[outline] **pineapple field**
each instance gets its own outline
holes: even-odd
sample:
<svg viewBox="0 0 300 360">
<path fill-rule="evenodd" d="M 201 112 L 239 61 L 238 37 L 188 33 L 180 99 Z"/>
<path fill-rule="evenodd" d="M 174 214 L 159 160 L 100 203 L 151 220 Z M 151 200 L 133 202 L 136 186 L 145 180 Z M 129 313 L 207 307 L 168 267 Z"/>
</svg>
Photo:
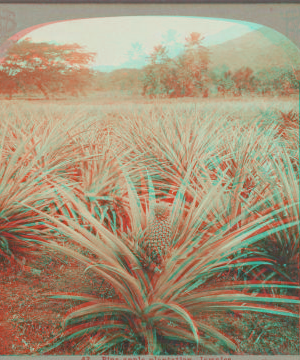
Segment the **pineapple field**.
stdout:
<svg viewBox="0 0 300 360">
<path fill-rule="evenodd" d="M 0 355 L 67 355 L 130 354 L 183 355 L 216 354 L 299 355 L 299 104 L 297 99 L 199 100 L 183 99 L 157 99 L 145 101 L 101 102 L 2 100 L 0 107 Z"/>
</svg>

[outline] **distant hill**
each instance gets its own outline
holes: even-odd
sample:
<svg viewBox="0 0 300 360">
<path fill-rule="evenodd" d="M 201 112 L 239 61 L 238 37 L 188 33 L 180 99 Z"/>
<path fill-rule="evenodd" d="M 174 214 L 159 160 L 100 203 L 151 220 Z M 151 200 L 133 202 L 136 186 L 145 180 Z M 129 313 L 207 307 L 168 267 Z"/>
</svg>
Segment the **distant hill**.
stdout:
<svg viewBox="0 0 300 360">
<path fill-rule="evenodd" d="M 249 66 L 255 71 L 263 69 L 267 69 L 273 67 L 281 67 L 285 65 L 289 67 L 292 65 L 295 68 L 300 68 L 300 50 L 290 41 L 286 37 L 270 28 L 262 27 L 260 29 L 244 35 L 238 38 L 210 47 L 211 55 L 211 68 L 226 65 L 231 70 L 236 70 L 240 68 Z"/>
<path fill-rule="evenodd" d="M 209 47 L 211 63 L 210 68 L 221 67 L 225 65 L 231 70 L 234 71 L 244 67 L 250 67 L 255 71 L 274 67 L 291 66 L 300 70 L 300 50 L 293 43 L 280 33 L 267 27 L 262 27 L 257 30 L 246 34 L 234 39 Z M 122 68 L 114 66 L 96 66 L 93 70 L 110 73 L 120 70 L 126 70 L 130 73 L 135 67 L 132 63 L 129 70 L 127 62 Z M 144 66 L 140 63 L 136 65 L 136 69 L 140 69 Z"/>
</svg>

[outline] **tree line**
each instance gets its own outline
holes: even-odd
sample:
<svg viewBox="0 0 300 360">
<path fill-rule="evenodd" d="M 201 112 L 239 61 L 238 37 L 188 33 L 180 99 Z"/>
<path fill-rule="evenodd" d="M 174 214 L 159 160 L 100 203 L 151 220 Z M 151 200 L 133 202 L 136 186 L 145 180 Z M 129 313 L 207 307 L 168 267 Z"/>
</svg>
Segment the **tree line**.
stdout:
<svg viewBox="0 0 300 360">
<path fill-rule="evenodd" d="M 149 64 L 144 68 L 144 72 L 142 80 L 143 88 L 143 94 L 152 97 L 162 96 L 163 97 L 173 97 L 196 96 L 208 97 L 209 95 L 224 96 L 263 95 L 274 95 L 287 96 L 296 92 L 299 88 L 300 71 L 283 67 L 265 69 L 255 72 L 249 67 L 244 67 L 234 71 L 231 70 L 225 65 L 219 68 L 210 69 L 210 63 L 209 50 L 202 43 L 204 39 L 199 33 L 191 33 L 186 39 L 183 51 L 177 56 L 172 58 L 168 56 L 168 50 L 166 46 L 160 45 L 156 46 L 149 58 Z"/>
<path fill-rule="evenodd" d="M 204 38 L 198 33 L 194 32 L 187 36 L 180 52 L 175 56 L 171 56 L 167 45 L 162 44 L 155 46 L 148 58 L 146 66 L 140 69 L 119 69 L 109 73 L 95 71 L 89 66 L 97 54 L 86 51 L 77 44 L 60 45 L 52 43 L 35 43 L 27 39 L 17 42 L 7 50 L 6 54 L 0 61 L 0 93 L 10 98 L 17 94 L 23 94 L 27 96 L 37 95 L 46 98 L 62 94 L 75 96 L 87 94 L 94 91 L 106 91 L 121 90 L 150 97 L 163 97 L 176 98 L 180 97 L 237 96 L 259 95 L 266 96 L 271 95 L 288 96 L 297 92 L 299 88 L 300 71 L 281 67 L 255 71 L 248 66 L 234 71 L 230 70 L 226 65 L 218 68 L 212 68 L 210 60 L 210 50 L 203 45 Z"/>
</svg>

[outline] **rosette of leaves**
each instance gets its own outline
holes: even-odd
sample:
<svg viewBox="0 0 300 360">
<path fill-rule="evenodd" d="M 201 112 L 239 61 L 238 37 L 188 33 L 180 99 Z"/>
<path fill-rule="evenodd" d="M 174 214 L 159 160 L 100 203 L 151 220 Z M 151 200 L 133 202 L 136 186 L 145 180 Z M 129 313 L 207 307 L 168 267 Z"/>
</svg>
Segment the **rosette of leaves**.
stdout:
<svg viewBox="0 0 300 360">
<path fill-rule="evenodd" d="M 93 354 L 106 353 L 119 346 L 137 351 L 142 354 L 155 354 L 166 353 L 166 343 L 173 344 L 173 353 L 177 352 L 176 343 L 190 344 L 192 352 L 197 353 L 203 349 L 215 354 L 238 351 L 238 346 L 232 337 L 202 319 L 218 312 L 226 317 L 227 312 L 261 312 L 278 316 L 298 317 L 298 313 L 289 309 L 287 305 L 299 306 L 298 297 L 261 294 L 261 289 L 282 287 L 289 288 L 299 288 L 298 284 L 289 282 L 253 281 L 225 281 L 213 285 L 208 282 L 215 275 L 227 269 L 250 266 L 254 263 L 267 266 L 271 261 L 260 257 L 230 261 L 231 255 L 258 242 L 266 236 L 294 226 L 297 220 L 291 215 L 284 224 L 277 219 L 277 214 L 288 210 L 288 205 L 269 202 L 265 198 L 265 210 L 258 214 L 259 204 L 254 204 L 250 211 L 245 211 L 226 223 L 226 208 L 221 210 L 225 201 L 233 201 L 226 197 L 226 189 L 222 183 L 223 179 L 204 194 L 195 191 L 192 204 L 184 202 L 191 166 L 173 201 L 170 218 L 171 230 L 171 239 L 169 251 L 163 262 L 162 270 L 151 275 L 143 266 L 137 255 L 141 251 L 147 227 L 147 220 L 153 205 L 156 201 L 151 179 L 148 179 L 148 200 L 139 197 L 124 167 L 124 175 L 127 180 L 130 224 L 126 233 L 120 230 L 115 233 L 95 219 L 81 202 L 65 189 L 57 189 L 65 199 L 73 203 L 77 210 L 91 225 L 93 232 L 89 231 L 73 220 L 63 216 L 55 219 L 44 213 L 45 218 L 72 240 L 89 249 L 96 257 L 95 262 L 73 250 L 63 247 L 55 242 L 48 243 L 48 247 L 75 258 L 87 266 L 87 271 L 92 271 L 111 284 L 117 296 L 109 301 L 89 294 L 65 293 L 47 294 L 48 299 L 75 300 L 82 302 L 79 306 L 70 310 L 63 319 L 63 332 L 38 351 L 44 353 L 52 351 L 65 342 L 72 343 L 74 354 L 82 352 Z M 242 225 L 235 227 L 242 220 Z M 42 212 L 36 211 L 42 216 Z"/>
</svg>

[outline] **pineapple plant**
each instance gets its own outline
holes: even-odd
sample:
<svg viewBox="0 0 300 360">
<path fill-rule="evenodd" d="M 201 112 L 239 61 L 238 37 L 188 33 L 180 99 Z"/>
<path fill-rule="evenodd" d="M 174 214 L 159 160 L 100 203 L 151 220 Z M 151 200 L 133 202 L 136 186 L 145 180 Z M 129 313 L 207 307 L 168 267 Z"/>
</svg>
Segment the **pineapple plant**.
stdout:
<svg viewBox="0 0 300 360">
<path fill-rule="evenodd" d="M 80 211 L 80 215 L 85 218 L 94 226 L 96 235 L 80 228 L 73 219 L 69 219 L 67 226 L 57 219 L 45 214 L 47 219 L 79 245 L 83 245 L 98 257 L 91 259 L 54 242 L 48 242 L 47 246 L 79 260 L 106 282 L 115 290 L 116 296 L 109 300 L 90 293 L 66 293 L 62 292 L 45 294 L 47 299 L 84 301 L 81 305 L 70 310 L 64 319 L 62 332 L 38 349 L 35 354 L 47 353 L 73 340 L 76 347 L 71 351 L 77 353 L 84 349 L 86 354 L 102 354 L 123 351 L 130 351 L 134 346 L 138 354 L 151 354 L 178 353 L 178 342 L 188 347 L 188 352 L 199 354 L 205 349 L 215 354 L 226 351 L 240 352 L 238 343 L 218 329 L 220 323 L 215 327 L 206 323 L 207 312 L 225 314 L 229 311 L 244 312 L 261 312 L 293 318 L 299 318 L 298 312 L 280 307 L 280 303 L 291 305 L 299 304 L 299 300 L 292 296 L 272 295 L 272 303 L 279 302 L 275 305 L 269 304 L 271 296 L 259 293 L 261 287 L 279 288 L 283 286 L 287 289 L 299 288 L 296 282 L 245 282 L 226 280 L 212 285 L 209 281 L 221 269 L 230 270 L 234 264 L 227 259 L 238 251 L 244 249 L 264 238 L 271 230 L 264 225 L 270 220 L 274 222 L 271 232 L 279 232 L 281 223 L 273 220 L 274 212 L 267 214 L 258 222 L 255 214 L 248 218 L 248 222 L 236 230 L 229 232 L 227 227 L 220 230 L 215 225 L 219 219 L 212 216 L 223 198 L 225 190 L 212 193 L 218 198 L 212 201 L 211 192 L 201 198 L 201 205 L 193 206 L 184 211 L 186 201 L 183 195 L 187 191 L 184 183 L 176 195 L 172 207 L 172 217 L 167 204 L 154 202 L 149 185 L 149 205 L 144 213 L 137 196 L 133 200 L 134 188 L 131 192 L 130 217 L 131 221 L 128 238 L 112 232 L 91 215 L 87 209 L 73 196 L 63 189 L 58 189 L 66 201 L 72 201 Z M 160 273 L 154 275 L 152 269 L 146 269 L 139 257 L 131 248 L 141 240 L 144 247 L 144 252 L 138 247 L 139 255 L 149 254 L 150 260 L 158 268 L 162 267 L 168 253 L 168 266 Z M 206 219 L 208 210 L 211 215 L 209 228 L 199 231 L 201 225 Z M 251 258 L 239 261 L 238 266 L 252 266 Z M 285 231 L 294 224 L 292 217 L 287 224 Z M 267 263 L 261 258 L 255 258 L 261 266 Z M 230 231 L 240 219 L 238 217 L 230 226 Z M 249 291 L 256 291 L 254 297 Z"/>
</svg>

